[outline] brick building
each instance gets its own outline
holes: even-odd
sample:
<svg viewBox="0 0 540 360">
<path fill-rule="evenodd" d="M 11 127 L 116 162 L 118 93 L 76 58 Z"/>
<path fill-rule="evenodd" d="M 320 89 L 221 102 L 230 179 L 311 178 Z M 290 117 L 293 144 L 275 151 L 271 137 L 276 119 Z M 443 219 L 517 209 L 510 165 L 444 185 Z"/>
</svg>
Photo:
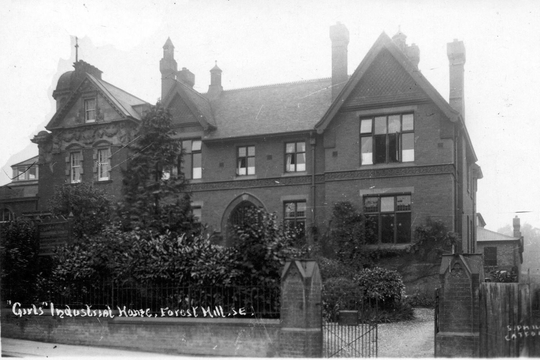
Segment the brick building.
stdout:
<svg viewBox="0 0 540 360">
<path fill-rule="evenodd" d="M 477 239 L 477 252 L 483 254 L 485 274 L 486 278 L 490 278 L 489 273 L 494 270 L 502 270 L 519 274 L 521 273 L 521 266 L 523 262 L 523 253 L 524 247 L 523 240 L 520 229 L 520 219 L 516 216 L 513 220 L 513 236 L 504 235 L 484 228 L 486 224 L 481 215 L 478 212 Z"/>
<path fill-rule="evenodd" d="M 226 239 L 227 227 L 239 219 L 246 207 L 257 206 L 276 213 L 283 221 L 303 227 L 310 237 L 325 230 L 334 202 L 350 201 L 363 211 L 376 235 L 367 240 L 372 246 L 406 248 L 413 242 L 414 227 L 424 223 L 427 217 L 442 220 L 448 228 L 460 234 L 464 252 L 475 252 L 476 181 L 482 176 L 464 121 L 464 74 L 465 50 L 462 41 L 448 43 L 448 56 L 450 63 L 450 102 L 446 101 L 419 71 L 420 51 L 416 45 L 407 45 L 405 35 L 400 32 L 392 38 L 382 33 L 357 68 L 349 76 L 347 53 L 350 32 L 340 23 L 330 27 L 332 66 L 330 78 L 229 90 L 222 87 L 222 70 L 216 65 L 210 71 L 210 83 L 207 94 L 194 90 L 195 75 L 185 68 L 178 70 L 172 40 L 166 41 L 159 67 L 162 77 L 162 102 L 171 112 L 178 138 L 185 151 L 183 171 L 188 179 L 194 211 L 216 236 Z M 118 200 L 121 196 L 121 171 L 128 155 L 124 146 L 133 140 L 137 123 L 149 104 L 102 80 L 100 70 L 82 61 L 76 61 L 74 70 L 62 75 L 52 96 L 57 100 L 57 111 L 47 126 L 32 140 L 39 146 L 39 208 L 43 211 L 56 183 L 92 182 Z"/>
</svg>

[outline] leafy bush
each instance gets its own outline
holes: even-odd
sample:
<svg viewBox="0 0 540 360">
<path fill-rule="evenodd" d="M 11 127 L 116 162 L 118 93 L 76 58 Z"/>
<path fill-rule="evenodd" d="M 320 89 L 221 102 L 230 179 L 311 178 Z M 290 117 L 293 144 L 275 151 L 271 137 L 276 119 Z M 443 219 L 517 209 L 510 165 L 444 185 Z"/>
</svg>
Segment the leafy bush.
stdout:
<svg viewBox="0 0 540 360">
<path fill-rule="evenodd" d="M 278 220 L 276 214 L 270 214 L 261 209 L 253 209 L 249 210 L 244 214 L 245 218 L 242 224 L 234 227 L 233 242 L 236 255 L 236 262 L 233 269 L 237 269 L 243 274 L 243 278 L 248 282 L 262 284 L 273 283 L 271 284 L 279 283 L 282 267 L 287 259 L 301 256 L 303 251 L 292 246 L 298 243 L 299 233 L 293 229 L 285 229 Z"/>
<path fill-rule="evenodd" d="M 0 229 L 0 243 L 1 273 L 2 285 L 9 286 L 10 294 L 4 293 L 3 295 L 11 299 L 15 298 L 23 300 L 30 300 L 34 294 L 36 281 L 40 272 L 38 259 L 39 245 L 34 225 L 31 222 L 20 219 L 1 224 Z M 8 290 L 3 287 L 3 291 Z"/>
<path fill-rule="evenodd" d="M 340 310 L 354 310 L 359 308 L 363 300 L 363 295 L 361 290 L 353 280 L 341 277 L 327 279 L 323 284 L 322 294 L 323 304 L 323 317 L 328 321 L 336 321 Z"/>
<path fill-rule="evenodd" d="M 369 299 L 372 304 L 378 303 L 381 308 L 392 307 L 402 299 L 405 287 L 401 275 L 396 271 L 384 269 L 385 268 L 376 267 L 372 269 L 364 269 L 357 274 L 354 278 L 354 280 L 361 289 L 362 293 L 365 298 Z"/>
<path fill-rule="evenodd" d="M 316 258 L 317 260 L 323 281 L 332 278 L 345 278 L 352 279 L 356 271 L 352 268 L 335 259 L 329 259 L 321 256 Z"/>
<path fill-rule="evenodd" d="M 416 240 L 411 249 L 422 257 L 432 262 L 436 262 L 440 260 L 442 254 L 451 250 L 452 246 L 454 246 L 457 253 L 461 252 L 459 237 L 459 234 L 449 231 L 444 223 L 440 220 L 433 220 L 430 218 L 426 218 L 426 224 L 415 227 L 415 236 Z"/>
<path fill-rule="evenodd" d="M 339 260 L 345 264 L 357 268 L 361 268 L 363 261 L 361 246 L 365 243 L 364 238 L 364 220 L 363 216 L 355 206 L 350 202 L 339 202 L 334 205 L 328 233 L 322 241 L 327 246 L 331 247 Z"/>
<path fill-rule="evenodd" d="M 85 235 L 93 235 L 99 233 L 110 220 L 111 208 L 110 202 L 104 192 L 86 183 L 79 183 L 77 184 L 65 184 L 61 186 L 56 186 L 53 196 L 50 200 L 48 205 L 51 212 L 54 216 L 73 217 L 73 235 L 77 238 L 81 238 Z"/>
<path fill-rule="evenodd" d="M 492 282 L 508 283 L 517 282 L 518 282 L 518 275 L 516 271 L 496 270 L 492 270 L 490 273 L 490 277 Z"/>
</svg>

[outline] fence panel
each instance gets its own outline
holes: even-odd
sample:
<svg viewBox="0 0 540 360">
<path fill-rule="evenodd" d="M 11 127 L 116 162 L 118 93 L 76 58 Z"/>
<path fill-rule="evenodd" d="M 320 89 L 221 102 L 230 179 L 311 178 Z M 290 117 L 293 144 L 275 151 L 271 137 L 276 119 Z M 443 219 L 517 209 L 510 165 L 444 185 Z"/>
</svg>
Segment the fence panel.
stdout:
<svg viewBox="0 0 540 360">
<path fill-rule="evenodd" d="M 327 358 L 338 357 L 377 357 L 378 353 L 378 326 L 377 321 L 378 307 L 376 303 L 371 304 L 369 301 L 364 301 L 356 299 L 342 299 L 332 308 L 325 307 L 323 323 L 323 356 Z"/>
<path fill-rule="evenodd" d="M 479 353 L 480 357 L 516 357 L 521 356 L 536 357 L 540 356 L 540 284 L 494 283 L 483 283 L 480 287 L 480 316 Z"/>
</svg>

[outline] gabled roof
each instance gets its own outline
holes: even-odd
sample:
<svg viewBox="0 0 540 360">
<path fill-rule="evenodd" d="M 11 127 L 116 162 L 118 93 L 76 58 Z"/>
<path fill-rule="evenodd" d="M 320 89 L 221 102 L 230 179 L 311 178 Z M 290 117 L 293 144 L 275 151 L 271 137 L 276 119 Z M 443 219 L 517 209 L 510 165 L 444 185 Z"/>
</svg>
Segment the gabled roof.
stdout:
<svg viewBox="0 0 540 360">
<path fill-rule="evenodd" d="M 97 90 L 103 97 L 107 99 L 112 106 L 122 117 L 141 120 L 141 115 L 134 109 L 137 107 L 149 105 L 147 102 L 113 85 L 86 73 L 85 78 L 71 94 L 68 99 L 60 109 L 55 114 L 45 128 L 49 130 L 53 128 L 59 127 L 59 123 L 80 96 L 80 89 L 89 84 Z"/>
<path fill-rule="evenodd" d="M 518 238 L 509 236 L 502 234 L 489 230 L 486 229 L 482 227 L 477 227 L 477 241 L 479 242 L 496 241 L 500 242 L 501 241 L 519 241 L 520 239 Z"/>
<path fill-rule="evenodd" d="M 412 62 L 396 45 L 384 31 L 376 41 L 335 100 L 315 127 L 318 133 L 322 133 L 338 112 L 362 79 L 369 69 L 374 63 L 383 50 L 387 50 L 411 77 L 419 87 L 451 122 L 460 122 L 472 156 L 476 162 L 477 158 L 472 145 L 467 129 L 466 129 L 462 115 L 451 106 L 422 74 Z"/>
<path fill-rule="evenodd" d="M 321 79 L 271 85 L 224 91 L 216 99 L 211 101 L 214 116 L 216 123 L 216 129 L 206 135 L 205 139 L 222 139 L 260 135 L 280 134 L 313 130 L 315 125 L 331 104 L 331 79 Z"/>
<path fill-rule="evenodd" d="M 171 103 L 176 95 L 180 96 L 205 131 L 215 128 L 215 121 L 209 100 L 192 88 L 177 80 L 171 90 L 163 101 L 163 105 L 166 109 Z"/>
<path fill-rule="evenodd" d="M 447 102 L 421 73 L 418 69 L 384 32 L 379 37 L 362 61 L 340 93 L 330 107 L 316 126 L 317 132 L 322 133 L 340 109 L 342 105 L 355 89 L 362 78 L 373 64 L 381 52 L 385 49 L 398 61 L 406 72 L 413 78 L 416 83 L 438 107 L 441 111 L 450 121 L 455 122 L 459 120 L 461 115 L 454 109 Z"/>
<path fill-rule="evenodd" d="M 29 166 L 34 164 L 37 163 L 39 155 L 37 155 L 28 159 L 15 164 L 11 165 L 11 167 L 24 166 Z"/>
</svg>

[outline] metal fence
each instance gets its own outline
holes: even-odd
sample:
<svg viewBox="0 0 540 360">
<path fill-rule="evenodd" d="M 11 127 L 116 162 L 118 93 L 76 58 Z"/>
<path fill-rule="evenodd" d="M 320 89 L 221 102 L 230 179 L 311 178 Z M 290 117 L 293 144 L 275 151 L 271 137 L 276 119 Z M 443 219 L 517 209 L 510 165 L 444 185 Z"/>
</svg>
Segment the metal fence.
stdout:
<svg viewBox="0 0 540 360">
<path fill-rule="evenodd" d="M 188 316 L 208 316 L 274 318 L 279 318 L 280 308 L 280 285 L 216 285 L 208 286 L 195 284 L 145 283 L 138 283 L 122 284 L 112 281 L 101 282 L 72 282 L 68 284 L 52 286 L 47 289 L 40 289 L 39 294 L 34 296 L 30 299 L 17 299 L 17 292 L 8 284 L 2 287 L 2 299 L 12 302 L 41 303 L 54 303 L 56 307 L 63 306 L 68 306 L 73 309 L 78 308 L 85 308 L 88 304 L 94 309 L 143 309 L 151 314 L 175 316 L 192 314 Z"/>
</svg>

